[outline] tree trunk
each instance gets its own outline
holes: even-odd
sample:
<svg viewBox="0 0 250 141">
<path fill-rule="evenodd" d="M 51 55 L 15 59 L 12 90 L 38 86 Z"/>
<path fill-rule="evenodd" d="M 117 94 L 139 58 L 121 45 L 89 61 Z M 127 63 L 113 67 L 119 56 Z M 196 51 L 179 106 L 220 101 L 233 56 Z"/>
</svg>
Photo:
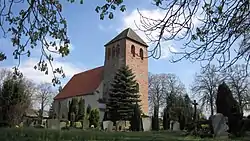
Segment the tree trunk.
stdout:
<svg viewBox="0 0 250 141">
<path fill-rule="evenodd" d="M 214 115 L 214 111 L 213 104 L 214 106 L 213 101 L 213 94 L 211 94 L 210 97 L 210 104 L 211 116 Z"/>
<path fill-rule="evenodd" d="M 242 103 L 241 92 L 240 94 L 239 89 L 237 89 L 237 93 L 239 105 L 240 113 L 243 114 L 243 108 Z"/>
</svg>

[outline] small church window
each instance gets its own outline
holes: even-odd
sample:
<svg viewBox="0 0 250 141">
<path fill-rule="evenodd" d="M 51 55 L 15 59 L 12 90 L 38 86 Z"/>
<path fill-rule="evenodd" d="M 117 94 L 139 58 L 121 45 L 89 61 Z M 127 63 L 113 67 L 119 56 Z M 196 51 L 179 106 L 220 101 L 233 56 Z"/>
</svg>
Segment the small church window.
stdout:
<svg viewBox="0 0 250 141">
<path fill-rule="evenodd" d="M 115 47 L 112 47 L 112 58 L 116 57 L 115 56 Z"/>
<path fill-rule="evenodd" d="M 121 46 L 117 45 L 116 50 L 116 56 L 119 57 L 120 53 L 120 47 Z"/>
<path fill-rule="evenodd" d="M 108 48 L 107 57 L 108 61 L 111 55 L 111 50 L 112 49 Z"/>
<path fill-rule="evenodd" d="M 131 52 L 133 55 L 134 58 L 135 56 L 135 46 L 133 44 L 131 47 Z"/>
<path fill-rule="evenodd" d="M 143 55 L 143 50 L 144 49 L 140 48 L 140 57 L 143 61 L 144 56 Z"/>
</svg>

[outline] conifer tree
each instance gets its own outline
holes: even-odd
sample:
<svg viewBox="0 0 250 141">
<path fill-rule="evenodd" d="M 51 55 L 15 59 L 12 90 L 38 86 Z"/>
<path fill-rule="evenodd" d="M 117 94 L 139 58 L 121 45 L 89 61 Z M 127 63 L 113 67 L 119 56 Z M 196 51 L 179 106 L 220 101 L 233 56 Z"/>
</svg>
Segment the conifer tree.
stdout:
<svg viewBox="0 0 250 141">
<path fill-rule="evenodd" d="M 134 113 L 134 106 L 135 104 L 140 102 L 140 96 L 138 92 L 139 92 L 138 85 L 135 79 L 135 76 L 132 71 L 128 66 L 124 66 L 119 69 L 118 70 L 111 85 L 111 89 L 109 91 L 109 99 L 106 105 L 107 106 L 108 114 L 109 119 L 114 122 L 120 120 L 131 120 L 132 116 Z"/>
<path fill-rule="evenodd" d="M 164 130 L 168 130 L 169 128 L 170 121 L 169 117 L 170 119 L 169 114 L 169 108 L 167 107 L 164 108 L 163 119 L 163 126 Z"/>
<path fill-rule="evenodd" d="M 77 121 L 82 121 L 84 119 L 85 113 L 85 100 L 81 98 L 78 104 L 79 110 L 78 109 Z"/>
<path fill-rule="evenodd" d="M 152 130 L 157 131 L 159 130 L 159 120 L 157 107 L 154 107 L 154 113 L 152 119 Z"/>
<path fill-rule="evenodd" d="M 131 120 L 131 127 L 132 131 L 141 131 L 142 129 L 141 115 L 141 111 L 139 106 L 140 105 L 136 104 L 134 106 L 134 113 Z"/>
<path fill-rule="evenodd" d="M 71 102 L 69 102 L 69 107 L 68 118 L 71 123 L 71 127 L 73 124 L 74 121 L 75 123 L 75 118 L 78 113 L 78 99 L 76 98 L 72 98 Z"/>
</svg>

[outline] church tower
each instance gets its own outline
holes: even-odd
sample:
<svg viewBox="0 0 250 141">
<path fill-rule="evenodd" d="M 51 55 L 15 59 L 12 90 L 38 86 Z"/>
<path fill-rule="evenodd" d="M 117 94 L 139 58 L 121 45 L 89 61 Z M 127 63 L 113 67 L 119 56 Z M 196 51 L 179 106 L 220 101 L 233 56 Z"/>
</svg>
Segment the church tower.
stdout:
<svg viewBox="0 0 250 141">
<path fill-rule="evenodd" d="M 105 45 L 105 53 L 104 72 L 103 93 L 104 91 L 103 97 L 106 98 L 108 97 L 108 91 L 110 87 L 110 84 L 113 80 L 113 78 L 117 70 L 118 69 L 123 66 L 128 65 L 136 76 L 136 79 L 139 85 L 139 92 L 141 96 L 141 107 L 144 113 L 148 115 L 148 68 L 147 49 L 148 45 L 130 28 L 127 28 Z"/>
</svg>

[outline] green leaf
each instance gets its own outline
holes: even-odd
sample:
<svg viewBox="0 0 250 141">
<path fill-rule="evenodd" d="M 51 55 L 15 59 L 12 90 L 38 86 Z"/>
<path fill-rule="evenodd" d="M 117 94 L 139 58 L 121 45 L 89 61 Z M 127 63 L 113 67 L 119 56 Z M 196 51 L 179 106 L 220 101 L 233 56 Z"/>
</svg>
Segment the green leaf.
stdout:
<svg viewBox="0 0 250 141">
<path fill-rule="evenodd" d="M 111 9 L 115 10 L 116 9 L 115 5 L 111 5 Z"/>
<path fill-rule="evenodd" d="M 218 6 L 217 9 L 219 14 L 222 14 L 223 7 L 222 6 Z"/>
<path fill-rule="evenodd" d="M 109 14 L 109 19 L 113 19 L 113 13 L 111 11 Z"/>
<path fill-rule="evenodd" d="M 124 12 L 126 10 L 126 6 L 124 5 L 123 4 L 120 8 L 120 11 Z"/>
<path fill-rule="evenodd" d="M 83 4 L 83 0 L 80 0 L 80 4 Z"/>
<path fill-rule="evenodd" d="M 98 5 L 95 10 L 98 14 L 99 13 L 100 7 Z"/>
<path fill-rule="evenodd" d="M 100 15 L 100 19 L 103 20 L 104 18 L 104 13 L 101 13 Z"/>
<path fill-rule="evenodd" d="M 197 36 L 196 35 L 192 35 L 192 40 L 197 40 Z"/>
<path fill-rule="evenodd" d="M 154 0 L 157 7 L 158 6 L 162 4 L 162 1 L 161 3 L 162 0 Z"/>
</svg>

